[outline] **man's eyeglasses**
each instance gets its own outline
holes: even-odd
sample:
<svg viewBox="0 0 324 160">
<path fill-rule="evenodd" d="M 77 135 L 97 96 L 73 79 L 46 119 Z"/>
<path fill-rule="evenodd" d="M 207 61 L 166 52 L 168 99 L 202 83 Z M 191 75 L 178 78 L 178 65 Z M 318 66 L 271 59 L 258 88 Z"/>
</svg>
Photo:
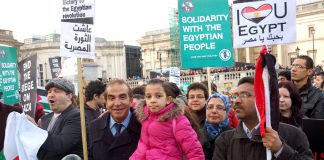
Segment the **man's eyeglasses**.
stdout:
<svg viewBox="0 0 324 160">
<path fill-rule="evenodd" d="M 206 97 L 203 95 L 189 95 L 189 99 L 196 99 L 194 98 L 200 99 L 204 99 Z"/>
<path fill-rule="evenodd" d="M 301 69 L 305 68 L 307 68 L 303 66 L 298 64 L 293 64 L 292 63 L 291 68 Z"/>
<path fill-rule="evenodd" d="M 234 100 L 238 97 L 242 99 L 252 97 L 250 96 L 255 96 L 247 92 L 243 92 L 239 94 L 237 93 L 235 93 L 230 96 L 231 99 Z"/>
<path fill-rule="evenodd" d="M 213 106 L 215 105 L 207 105 L 206 109 L 209 110 L 217 109 L 215 110 L 220 111 L 224 111 L 227 109 L 223 106 L 219 105 Z"/>
</svg>

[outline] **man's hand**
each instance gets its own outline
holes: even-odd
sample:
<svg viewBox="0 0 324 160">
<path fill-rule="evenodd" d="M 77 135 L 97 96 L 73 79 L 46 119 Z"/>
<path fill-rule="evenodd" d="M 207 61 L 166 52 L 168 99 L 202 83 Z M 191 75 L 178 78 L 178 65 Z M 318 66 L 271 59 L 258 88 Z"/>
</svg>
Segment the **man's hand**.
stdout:
<svg viewBox="0 0 324 160">
<path fill-rule="evenodd" d="M 262 139 L 263 143 L 264 146 L 270 150 L 271 150 L 271 152 L 275 154 L 276 153 L 280 150 L 283 144 L 282 143 L 277 132 L 271 128 L 266 128 L 265 134 L 264 135 Z"/>
<path fill-rule="evenodd" d="M 25 115 L 27 119 L 35 125 L 37 125 L 37 124 L 34 119 L 27 114 Z"/>
</svg>

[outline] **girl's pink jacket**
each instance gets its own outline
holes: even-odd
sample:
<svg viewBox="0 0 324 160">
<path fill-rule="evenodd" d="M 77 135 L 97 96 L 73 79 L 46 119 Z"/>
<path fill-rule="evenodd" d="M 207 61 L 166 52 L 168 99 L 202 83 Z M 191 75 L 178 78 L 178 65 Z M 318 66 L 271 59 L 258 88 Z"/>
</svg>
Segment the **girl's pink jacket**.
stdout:
<svg viewBox="0 0 324 160">
<path fill-rule="evenodd" d="M 144 103 L 140 104 L 136 109 L 139 121 L 142 122 L 141 137 L 138 144 L 138 147 L 130 158 L 130 160 L 157 160 L 155 159 L 164 160 L 179 160 L 183 159 L 192 160 L 203 160 L 205 159 L 203 150 L 195 132 L 192 128 L 187 118 L 183 114 L 183 108 L 177 100 L 175 100 L 175 103 L 171 103 L 157 113 L 152 113 L 148 110 L 147 106 L 144 106 Z M 175 130 L 173 130 L 173 119 L 176 119 Z"/>
</svg>

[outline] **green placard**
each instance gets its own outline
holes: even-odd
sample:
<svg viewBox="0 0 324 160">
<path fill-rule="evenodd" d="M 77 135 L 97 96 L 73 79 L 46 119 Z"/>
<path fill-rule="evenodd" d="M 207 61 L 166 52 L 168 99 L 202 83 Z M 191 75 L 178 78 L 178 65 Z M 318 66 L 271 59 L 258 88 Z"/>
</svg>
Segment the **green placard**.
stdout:
<svg viewBox="0 0 324 160">
<path fill-rule="evenodd" d="M 0 160 L 6 160 L 4 156 L 3 151 L 1 151 L 0 154 Z"/>
<path fill-rule="evenodd" d="M 214 67 L 233 66 L 232 39 L 230 21 L 229 6 L 227 0 L 178 0 L 179 12 L 180 41 L 180 43 L 182 68 L 191 68 Z"/>
<path fill-rule="evenodd" d="M 18 73 L 17 66 L 18 68 L 17 61 L 17 49 L 13 47 L 5 46 L 0 46 L 0 91 L 2 96 L 1 98 L 5 104 L 12 104 L 19 103 L 19 96 L 18 77 Z"/>
</svg>

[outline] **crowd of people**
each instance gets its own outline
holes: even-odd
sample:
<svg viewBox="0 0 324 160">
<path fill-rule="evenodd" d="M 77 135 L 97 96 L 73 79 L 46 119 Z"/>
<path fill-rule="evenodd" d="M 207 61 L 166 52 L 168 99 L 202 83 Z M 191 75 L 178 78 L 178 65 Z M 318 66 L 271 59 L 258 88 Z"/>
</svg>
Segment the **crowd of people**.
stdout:
<svg viewBox="0 0 324 160">
<path fill-rule="evenodd" d="M 242 71 L 253 70 L 255 69 L 255 65 L 253 64 L 249 65 L 245 65 L 240 67 L 234 67 L 236 66 L 230 67 L 225 67 L 211 68 L 210 72 L 212 73 L 216 73 L 231 72 Z M 189 70 L 181 70 L 180 73 L 181 76 L 200 75 L 198 74 L 207 74 L 207 70 L 205 69 L 191 69 Z"/>
<path fill-rule="evenodd" d="M 315 74 L 314 86 L 312 82 L 313 74 L 313 62 L 311 58 L 302 55 L 296 58 L 293 63 L 290 71 L 285 71 L 278 74 L 278 85 L 280 118 L 279 129 L 266 128 L 264 136 L 260 135 L 260 123 L 255 105 L 254 82 L 253 77 L 245 77 L 240 79 L 236 88 L 228 95 L 217 92 L 217 87 L 213 85 L 211 94 L 209 94 L 206 82 L 197 82 L 190 85 L 186 94 L 173 83 L 157 79 L 151 79 L 147 84 L 131 89 L 125 81 L 120 79 L 112 80 L 105 84 L 100 81 L 91 81 L 84 90 L 87 136 L 88 158 L 96 160 L 122 160 L 177 159 L 200 160 L 204 159 L 223 160 L 250 159 L 266 159 L 267 150 L 271 152 L 274 159 L 293 160 L 297 159 L 312 160 L 313 156 L 307 137 L 301 128 L 303 118 L 309 118 L 324 119 L 323 71 Z M 78 105 L 74 99 L 74 86 L 70 81 L 60 78 L 56 78 L 49 81 L 45 87 L 49 104 L 52 112 L 43 116 L 36 122 L 30 119 L 33 123 L 48 132 L 48 136 L 36 155 L 41 160 L 56 160 L 61 159 L 72 154 L 83 159 L 80 114 Z M 5 118 L 12 111 L 22 112 L 21 107 L 10 107 L 1 103 L 0 111 L 1 127 L 0 146 L 3 150 L 4 131 L 6 126 Z"/>
</svg>

